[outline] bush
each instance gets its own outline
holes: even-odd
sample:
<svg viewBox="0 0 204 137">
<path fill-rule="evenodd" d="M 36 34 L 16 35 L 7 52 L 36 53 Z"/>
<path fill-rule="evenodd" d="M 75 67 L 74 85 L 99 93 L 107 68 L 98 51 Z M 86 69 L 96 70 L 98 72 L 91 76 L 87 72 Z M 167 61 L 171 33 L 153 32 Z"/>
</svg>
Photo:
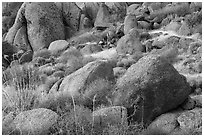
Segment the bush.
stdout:
<svg viewBox="0 0 204 137">
<path fill-rule="evenodd" d="M 67 104 L 63 109 L 58 109 L 58 112 L 57 112 L 60 116 L 60 117 L 57 122 L 53 127 L 53 133 L 50 134 L 61 135 L 83 135 L 92 134 L 92 113 L 89 109 L 82 106 L 72 105 Z"/>
<path fill-rule="evenodd" d="M 44 49 L 39 50 L 35 52 L 34 51 L 33 59 L 39 57 L 45 58 L 46 59 L 50 58 L 51 54 L 51 53 L 48 49 L 44 48 Z"/>
<path fill-rule="evenodd" d="M 4 108 L 6 112 L 6 110 L 11 109 L 17 111 L 23 111 L 32 109 L 35 105 L 39 96 L 39 94 L 37 90 L 36 92 L 37 87 L 42 83 L 42 81 L 39 76 L 37 68 L 36 68 L 29 64 L 25 64 L 23 65 L 19 65 L 12 67 L 8 69 L 3 72 L 3 98 L 3 102 L 6 103 Z"/>
</svg>

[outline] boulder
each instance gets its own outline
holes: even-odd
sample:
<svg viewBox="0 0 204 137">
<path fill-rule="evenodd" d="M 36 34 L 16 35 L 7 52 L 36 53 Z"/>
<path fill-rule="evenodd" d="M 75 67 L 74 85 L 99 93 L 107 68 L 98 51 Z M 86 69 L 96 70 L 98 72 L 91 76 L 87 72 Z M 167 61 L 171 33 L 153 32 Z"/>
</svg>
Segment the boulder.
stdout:
<svg viewBox="0 0 204 137">
<path fill-rule="evenodd" d="M 68 48 L 69 43 L 65 40 L 55 40 L 57 41 L 53 41 L 49 46 L 48 50 L 51 51 L 52 54 L 57 54 L 55 53 L 61 52 L 67 48 Z"/>
<path fill-rule="evenodd" d="M 193 95 L 195 96 L 191 96 L 191 99 L 195 101 L 195 107 L 201 107 L 202 109 L 202 95 Z"/>
<path fill-rule="evenodd" d="M 11 28 L 7 34 L 5 39 L 10 43 L 13 43 L 16 34 L 19 29 L 27 23 L 27 31 L 28 39 L 30 43 L 33 50 L 35 51 L 41 48 L 48 48 L 51 42 L 61 39 L 65 39 L 64 28 L 62 17 L 59 10 L 55 4 L 53 3 L 32 2 L 30 3 L 23 3 L 20 9 L 19 10 L 14 24 Z"/>
<path fill-rule="evenodd" d="M 49 133 L 49 129 L 57 122 L 58 114 L 48 109 L 42 108 L 37 108 L 39 109 L 35 109 L 22 112 L 16 116 L 13 122 L 14 126 L 14 133 L 20 134 L 23 135 L 44 135 Z"/>
<path fill-rule="evenodd" d="M 108 107 L 99 109 L 95 111 L 93 111 L 93 120 L 94 126 L 96 126 L 97 128 L 101 127 L 99 128 L 104 128 L 106 126 L 122 125 L 122 126 L 126 127 L 128 126 L 127 117 L 127 111 L 125 107 L 119 106 L 114 106 L 112 107 Z"/>
<path fill-rule="evenodd" d="M 134 15 L 128 15 L 125 17 L 124 24 L 124 34 L 127 34 L 132 28 L 136 28 L 138 25 L 136 18 Z"/>
<path fill-rule="evenodd" d="M 3 119 L 2 117 L 2 134 L 5 135 L 10 135 L 8 134 L 12 133 L 13 128 L 12 130 L 12 124 L 11 124 L 15 117 L 15 116 L 14 112 L 10 112 L 10 113 L 3 117 L 2 115 Z"/>
<path fill-rule="evenodd" d="M 180 28 L 178 30 L 178 34 L 186 36 L 190 34 L 190 29 L 186 22 L 184 21 L 183 21 Z"/>
<path fill-rule="evenodd" d="M 27 30 L 26 26 L 22 26 L 18 31 L 16 34 L 15 38 L 14 39 L 14 45 L 16 45 L 17 46 L 19 50 L 28 51 L 28 50 L 32 50 L 32 48 L 30 44 L 29 43 L 27 34 Z"/>
<path fill-rule="evenodd" d="M 85 66 L 65 77 L 62 81 L 57 83 L 58 87 L 57 85 L 55 89 L 56 91 L 52 94 L 49 95 L 55 98 L 51 100 L 53 100 L 57 101 L 64 100 L 71 101 L 72 104 L 74 100 L 76 104 L 87 106 L 92 108 L 92 106 L 96 107 L 100 105 L 101 104 L 108 104 L 107 98 L 106 97 L 113 93 L 110 91 L 113 81 L 114 83 L 114 78 L 112 66 L 108 61 L 99 60 L 97 61 L 91 62 L 89 63 Z"/>
<path fill-rule="evenodd" d="M 26 51 L 28 52 L 22 53 L 24 54 L 20 57 L 19 62 L 21 64 L 23 64 L 27 62 L 27 63 L 32 61 L 33 55 L 33 51 L 31 50 Z"/>
<path fill-rule="evenodd" d="M 172 21 L 166 26 L 165 27 L 164 29 L 167 31 L 172 31 L 177 32 L 181 26 L 178 22 Z"/>
<path fill-rule="evenodd" d="M 175 112 L 169 112 L 161 115 L 156 118 L 147 128 L 146 134 L 147 132 L 150 135 L 154 135 L 160 133 L 158 134 L 167 135 L 171 133 L 171 132 L 175 130 L 178 125 L 177 121 L 177 117 L 180 115 L 178 114 L 182 112 L 180 111 L 181 112 L 177 111 L 173 111 Z"/>
<path fill-rule="evenodd" d="M 18 11 L 18 10 L 22 4 L 24 2 L 2 2 L 2 16 L 7 16 L 16 15 Z"/>
<path fill-rule="evenodd" d="M 87 17 L 93 21 L 91 22 L 95 22 L 96 17 L 100 6 L 100 2 L 85 2 L 84 7 L 83 6 L 82 11 L 85 13 L 86 17 Z"/>
<path fill-rule="evenodd" d="M 127 8 L 126 15 L 132 14 L 133 15 L 137 14 L 137 10 L 140 6 L 140 4 L 133 4 L 131 5 Z"/>
<path fill-rule="evenodd" d="M 132 29 L 131 29 L 128 34 L 122 37 L 118 40 L 116 50 L 118 54 L 132 54 L 136 52 L 142 52 L 146 49 L 145 48 L 141 43 L 139 39 L 139 33 L 136 28 Z"/>
<path fill-rule="evenodd" d="M 9 28 L 11 28 L 15 21 L 15 17 L 16 17 L 18 11 L 22 4 L 22 2 L 2 2 L 2 30 L 3 28 L 2 32 L 3 34 L 7 32 L 8 32 Z"/>
<path fill-rule="evenodd" d="M 200 127 L 202 127 L 202 109 L 200 108 L 195 108 L 195 109 L 188 111 L 183 112 L 177 119 L 178 122 L 180 126 L 180 129 L 185 131 L 186 130 L 194 130 Z"/>
<path fill-rule="evenodd" d="M 105 27 L 105 28 L 110 26 L 111 24 L 110 25 L 111 21 L 111 16 L 109 15 L 111 15 L 109 11 L 109 9 L 107 5 L 104 4 L 106 3 L 101 3 L 99 9 L 94 23 L 94 27 L 97 27 L 95 28 L 100 27 Z"/>
<path fill-rule="evenodd" d="M 178 73 L 174 67 L 170 64 L 163 58 L 157 55 L 148 55 L 140 59 L 137 63 L 132 65 L 121 78 L 117 81 L 113 98 L 113 105 L 121 105 L 127 108 L 129 119 L 131 121 L 143 122 L 147 126 L 153 119 L 159 115 L 168 111 L 178 106 L 183 103 L 190 93 L 190 87 L 186 80 L 186 78 Z"/>
<path fill-rule="evenodd" d="M 62 14 L 63 18 L 64 16 L 64 21 L 66 22 L 67 26 L 69 26 L 71 30 L 72 28 L 73 32 L 75 32 L 79 30 L 80 20 L 82 10 L 77 6 L 75 2 L 57 2 L 55 3 L 60 10 L 61 10 Z"/>
</svg>

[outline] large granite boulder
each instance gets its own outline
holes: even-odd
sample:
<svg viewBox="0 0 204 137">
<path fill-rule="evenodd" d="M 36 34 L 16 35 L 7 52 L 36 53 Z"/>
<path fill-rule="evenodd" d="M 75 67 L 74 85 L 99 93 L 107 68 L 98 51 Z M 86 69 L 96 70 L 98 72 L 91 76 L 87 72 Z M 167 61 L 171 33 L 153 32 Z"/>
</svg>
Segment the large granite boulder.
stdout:
<svg viewBox="0 0 204 137">
<path fill-rule="evenodd" d="M 6 36 L 5 40 L 9 42 L 9 43 L 13 43 L 17 32 L 22 26 L 25 26 L 25 22 L 27 25 L 27 31 L 28 39 L 34 51 L 35 51 L 41 48 L 48 48 L 51 42 L 57 40 L 61 39 L 65 39 L 64 28 L 63 20 L 60 11 L 54 3 L 31 2 L 30 2 L 26 3 L 23 3 L 17 14 L 17 16 L 14 24 L 9 31 Z"/>
<path fill-rule="evenodd" d="M 101 3 L 100 7 L 98 11 L 94 25 L 94 27 L 109 27 L 110 26 L 111 18 L 111 14 L 110 14 L 108 6 L 104 3 Z"/>
<path fill-rule="evenodd" d="M 45 135 L 49 133 L 49 129 L 57 122 L 58 117 L 57 113 L 54 112 L 48 109 L 42 108 L 37 108 L 39 109 L 35 109 L 22 112 L 16 116 L 13 122 L 12 123 L 14 126 L 14 134 L 29 135 Z"/>
<path fill-rule="evenodd" d="M 190 93 L 190 87 L 186 80 L 186 78 L 178 73 L 174 67 L 170 64 L 163 58 L 157 55 L 149 55 L 140 59 L 137 63 L 132 65 L 121 78 L 117 81 L 113 99 L 114 105 L 121 105 L 126 107 L 128 111 L 129 120 L 133 121 L 142 122 L 145 124 L 149 124 L 155 117 L 172 109 L 183 103 Z"/>
</svg>

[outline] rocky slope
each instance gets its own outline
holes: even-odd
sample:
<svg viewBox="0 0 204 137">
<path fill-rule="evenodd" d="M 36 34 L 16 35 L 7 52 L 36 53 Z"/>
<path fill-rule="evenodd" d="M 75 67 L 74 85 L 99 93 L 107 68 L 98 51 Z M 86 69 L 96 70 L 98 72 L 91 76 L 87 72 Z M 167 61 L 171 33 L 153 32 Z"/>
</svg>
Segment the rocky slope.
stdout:
<svg viewBox="0 0 204 137">
<path fill-rule="evenodd" d="M 196 2 L 101 2 L 57 2 L 53 3 L 31 2 L 20 3 L 9 2 L 3 3 L 2 16 L 2 67 L 3 71 L 2 82 L 2 108 L 3 134 L 126 134 L 202 134 L 202 3 Z M 132 128 L 138 125 L 143 128 Z"/>
</svg>

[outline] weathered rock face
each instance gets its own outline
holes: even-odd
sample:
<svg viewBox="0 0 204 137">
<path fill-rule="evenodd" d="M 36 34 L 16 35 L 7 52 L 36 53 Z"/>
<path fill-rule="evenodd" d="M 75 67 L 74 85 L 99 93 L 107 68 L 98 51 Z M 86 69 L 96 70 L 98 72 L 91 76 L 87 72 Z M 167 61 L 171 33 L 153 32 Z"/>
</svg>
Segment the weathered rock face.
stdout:
<svg viewBox="0 0 204 137">
<path fill-rule="evenodd" d="M 119 39 L 118 41 L 116 50 L 118 54 L 132 54 L 138 51 L 139 52 L 145 51 L 144 50 L 144 48 L 141 43 L 139 39 L 139 33 L 136 28 L 132 29 L 131 29 L 128 34 Z"/>
<path fill-rule="evenodd" d="M 18 10 L 22 4 L 22 2 L 2 2 L 2 30 L 3 28 L 2 32 L 3 34 L 7 32 L 8 32 L 9 28 L 12 27 L 13 24 L 15 20 L 15 18 L 17 14 Z"/>
<path fill-rule="evenodd" d="M 57 2 L 55 3 L 60 10 L 61 10 L 63 18 L 65 19 L 63 20 L 67 23 L 65 25 L 70 27 L 70 30 L 71 28 L 73 32 L 75 32 L 79 30 L 80 21 L 81 13 L 81 9 L 77 6 L 75 2 Z M 68 38 L 67 35 L 66 38 Z"/>
<path fill-rule="evenodd" d="M 151 132 L 148 134 L 152 135 L 152 134 L 154 135 L 153 131 L 154 132 L 156 132 L 164 135 L 168 135 L 169 134 L 173 131 L 175 130 L 178 125 L 177 120 L 177 118 L 181 112 L 177 111 L 179 112 L 171 112 L 163 114 L 158 117 L 148 126 L 147 131 Z"/>
<path fill-rule="evenodd" d="M 134 15 L 128 15 L 125 17 L 124 24 L 124 34 L 127 34 L 132 28 L 136 28 L 138 25 L 136 18 L 136 16 Z"/>
<path fill-rule="evenodd" d="M 27 30 L 26 26 L 22 26 L 18 31 L 16 34 L 14 41 L 14 45 L 17 45 L 18 49 L 21 50 L 25 51 L 30 50 L 32 50 L 32 48 L 30 44 L 29 43 L 28 39 Z"/>
<path fill-rule="evenodd" d="M 36 135 L 40 135 L 49 133 L 49 130 L 56 121 L 57 121 L 58 115 L 54 112 L 48 109 L 40 108 L 36 109 L 35 109 L 22 112 L 18 115 L 17 115 L 12 124 L 14 124 L 14 132 L 16 132 L 17 134 L 30 135 L 28 134 Z"/>
<path fill-rule="evenodd" d="M 35 3 L 30 2 L 32 3 L 24 3 L 19 10 L 14 24 L 7 34 L 5 39 L 10 43 L 13 43 L 16 34 L 19 28 L 20 29 L 23 25 L 24 27 L 24 23 L 27 23 L 27 29 L 28 39 L 34 51 L 35 51 L 41 48 L 48 48 L 49 44 L 53 41 L 60 39 L 65 39 L 64 28 L 62 17 L 59 10 L 55 4 L 53 3 L 41 3 L 33 2 Z"/>
<path fill-rule="evenodd" d="M 195 108 L 195 109 L 188 111 L 182 113 L 177 119 L 177 120 L 180 125 L 181 130 L 194 130 L 200 127 L 201 125 L 202 127 L 202 109 L 200 108 Z"/>
<path fill-rule="evenodd" d="M 130 5 L 127 9 L 127 14 L 126 12 L 127 15 L 131 14 L 134 15 L 138 15 L 138 11 L 137 10 L 140 6 L 140 4 L 134 4 Z"/>
<path fill-rule="evenodd" d="M 84 14 L 85 12 L 86 17 L 87 17 L 93 21 L 91 22 L 95 22 L 96 17 L 100 6 L 100 2 L 85 2 L 83 9 Z"/>
<path fill-rule="evenodd" d="M 186 81 L 185 77 L 179 74 L 171 64 L 167 63 L 167 61 L 158 56 L 149 55 L 142 58 L 135 64 L 131 66 L 123 76 L 117 81 L 116 86 L 116 90 L 114 94 L 114 101 L 113 101 L 115 105 L 121 105 L 125 106 L 128 110 L 129 117 L 132 114 L 132 120 L 140 122 L 143 121 L 143 123 L 147 124 L 157 116 L 167 111 L 177 107 L 179 105 L 187 98 L 190 93 L 190 87 Z"/>
<path fill-rule="evenodd" d="M 31 3 L 27 5 L 26 4 L 25 13 L 25 17 L 28 23 L 27 26 L 28 34 L 28 38 L 34 51 L 40 48 L 48 48 L 48 47 L 52 41 L 58 40 L 61 39 L 65 39 L 64 32 L 64 26 L 62 20 L 62 18 L 59 11 L 55 5 L 54 3 Z M 35 9 L 40 9 L 38 10 Z"/>
<path fill-rule="evenodd" d="M 106 3 L 101 3 L 100 7 L 98 11 L 94 25 L 94 27 L 109 27 L 110 26 L 111 18 L 109 11 L 109 9 L 107 5 L 104 4 Z"/>
</svg>

